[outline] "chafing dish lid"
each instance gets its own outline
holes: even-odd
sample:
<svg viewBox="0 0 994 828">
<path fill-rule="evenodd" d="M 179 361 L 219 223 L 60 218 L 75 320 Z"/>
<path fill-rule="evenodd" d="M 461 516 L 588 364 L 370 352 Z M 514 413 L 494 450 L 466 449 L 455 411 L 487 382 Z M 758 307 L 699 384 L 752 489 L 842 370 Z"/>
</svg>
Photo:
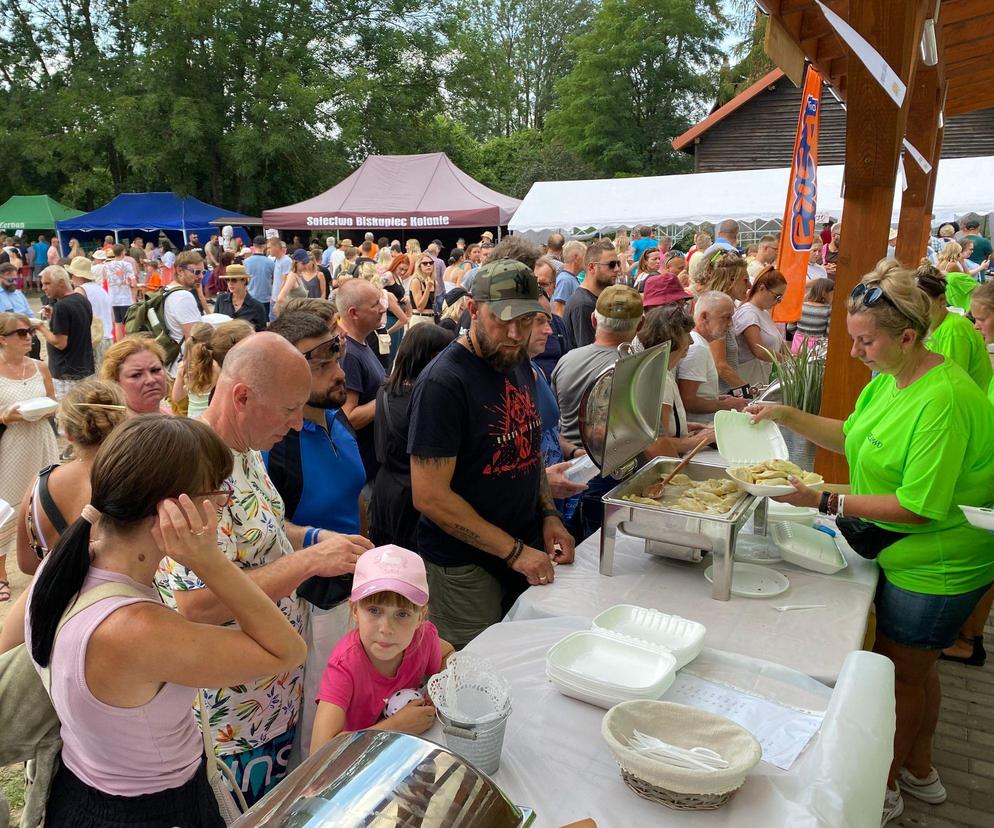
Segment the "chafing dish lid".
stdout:
<svg viewBox="0 0 994 828">
<path fill-rule="evenodd" d="M 619 346 L 620 359 L 602 372 L 581 397 L 579 415 L 581 440 L 589 456 L 605 476 L 613 474 L 650 446 L 658 438 L 670 347 L 669 341 L 636 353 L 627 345 Z"/>
</svg>

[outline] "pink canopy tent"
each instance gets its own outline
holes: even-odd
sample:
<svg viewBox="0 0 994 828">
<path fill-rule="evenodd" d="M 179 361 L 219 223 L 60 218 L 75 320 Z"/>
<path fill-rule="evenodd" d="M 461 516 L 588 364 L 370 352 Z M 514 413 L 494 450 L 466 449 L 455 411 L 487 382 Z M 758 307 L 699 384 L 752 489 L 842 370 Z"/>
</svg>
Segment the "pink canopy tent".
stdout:
<svg viewBox="0 0 994 828">
<path fill-rule="evenodd" d="M 357 170 L 340 183 L 318 196 L 296 204 L 264 211 L 262 218 L 266 228 L 316 230 L 334 228 L 399 228 L 407 230 L 430 228 L 495 227 L 507 224 L 521 202 L 486 187 L 462 171 L 443 152 L 417 155 L 369 156 Z"/>
</svg>

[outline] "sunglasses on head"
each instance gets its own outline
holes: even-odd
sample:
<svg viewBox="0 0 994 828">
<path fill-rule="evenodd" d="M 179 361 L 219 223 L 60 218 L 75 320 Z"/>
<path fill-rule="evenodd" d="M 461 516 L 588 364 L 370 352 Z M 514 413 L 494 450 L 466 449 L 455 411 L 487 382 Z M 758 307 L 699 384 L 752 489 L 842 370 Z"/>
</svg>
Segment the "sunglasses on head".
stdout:
<svg viewBox="0 0 994 828">
<path fill-rule="evenodd" d="M 340 360 L 344 355 L 346 348 L 346 344 L 344 338 L 340 336 L 335 336 L 330 339 L 323 341 L 313 348 L 303 353 L 303 355 L 307 361 L 320 367 L 321 366 L 335 360 Z"/>
<path fill-rule="evenodd" d="M 860 283 L 855 286 L 850 294 L 850 299 L 854 301 L 861 301 L 865 307 L 872 307 L 882 301 L 897 309 L 896 305 L 886 294 L 881 287 L 877 286 L 870 287 L 863 283 Z"/>
</svg>

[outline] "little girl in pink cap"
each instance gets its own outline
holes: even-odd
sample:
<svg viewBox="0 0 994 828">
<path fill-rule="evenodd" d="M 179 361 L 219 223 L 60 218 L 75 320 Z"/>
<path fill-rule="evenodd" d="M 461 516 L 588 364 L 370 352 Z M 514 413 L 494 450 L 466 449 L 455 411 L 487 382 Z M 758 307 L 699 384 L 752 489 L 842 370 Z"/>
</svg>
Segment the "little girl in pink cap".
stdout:
<svg viewBox="0 0 994 828">
<path fill-rule="evenodd" d="M 388 700 L 399 691 L 418 691 L 426 677 L 440 671 L 453 650 L 452 645 L 440 638 L 434 625 L 427 620 L 428 586 L 424 563 L 416 553 L 388 544 L 368 551 L 360 557 L 356 567 L 351 595 L 351 611 L 357 626 L 340 640 L 331 653 L 319 688 L 311 744 L 312 753 L 340 732 L 367 729 L 393 730 L 417 735 L 428 730 L 434 721 L 434 708 L 426 698 L 414 698 L 391 715 L 384 710 Z"/>
</svg>

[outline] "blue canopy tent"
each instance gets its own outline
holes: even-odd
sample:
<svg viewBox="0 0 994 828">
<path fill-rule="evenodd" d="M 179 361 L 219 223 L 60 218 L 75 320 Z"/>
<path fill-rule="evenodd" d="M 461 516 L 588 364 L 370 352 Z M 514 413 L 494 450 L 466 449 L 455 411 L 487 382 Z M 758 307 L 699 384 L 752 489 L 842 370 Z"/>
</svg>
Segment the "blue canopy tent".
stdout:
<svg viewBox="0 0 994 828">
<path fill-rule="evenodd" d="M 93 211 L 55 223 L 58 233 L 73 232 L 87 233 L 94 232 L 113 232 L 116 240 L 119 231 L 140 231 L 146 233 L 161 231 L 182 239 L 186 244 L 190 233 L 197 233 L 203 243 L 218 229 L 209 222 L 222 216 L 234 219 L 251 219 L 246 216 L 203 202 L 193 197 L 180 198 L 171 192 L 155 192 L 151 193 L 122 193 L 105 205 Z"/>
</svg>

